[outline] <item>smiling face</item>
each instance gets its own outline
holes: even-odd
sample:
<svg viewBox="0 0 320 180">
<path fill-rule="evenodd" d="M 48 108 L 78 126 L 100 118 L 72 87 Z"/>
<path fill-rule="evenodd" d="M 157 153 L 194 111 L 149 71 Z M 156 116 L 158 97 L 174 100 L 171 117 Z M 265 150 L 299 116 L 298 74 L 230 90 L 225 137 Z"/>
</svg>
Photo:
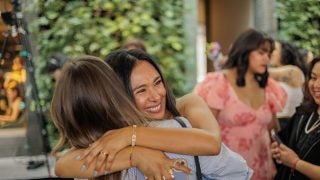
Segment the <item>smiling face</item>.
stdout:
<svg viewBox="0 0 320 180">
<path fill-rule="evenodd" d="M 262 74 L 266 72 L 268 63 L 270 59 L 270 56 L 271 46 L 269 42 L 266 42 L 262 44 L 260 48 L 257 49 L 250 52 L 249 57 L 249 62 L 248 71 L 249 71 L 255 74 Z"/>
<path fill-rule="evenodd" d="M 166 109 L 166 90 L 160 75 L 157 71 L 151 64 L 146 61 L 139 61 L 133 69 L 131 76 L 131 85 L 134 98 L 137 106 L 139 110 L 147 114 L 150 118 L 157 119 L 162 119 L 165 117 Z"/>
<path fill-rule="evenodd" d="M 311 94 L 318 106 L 320 105 L 320 62 L 317 62 L 314 66 L 311 72 L 311 76 L 309 81 L 308 82 L 308 86 L 310 94 Z"/>
</svg>

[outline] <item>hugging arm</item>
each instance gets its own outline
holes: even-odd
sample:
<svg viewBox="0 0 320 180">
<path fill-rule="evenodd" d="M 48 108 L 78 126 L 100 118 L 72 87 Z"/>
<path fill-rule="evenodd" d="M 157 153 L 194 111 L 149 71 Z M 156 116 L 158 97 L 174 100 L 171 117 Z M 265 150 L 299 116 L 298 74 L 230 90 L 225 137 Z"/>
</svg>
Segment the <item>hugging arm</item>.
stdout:
<svg viewBox="0 0 320 180">
<path fill-rule="evenodd" d="M 219 154 L 221 145 L 220 131 L 219 126 L 215 118 L 211 112 L 209 108 L 202 98 L 194 94 L 188 94 L 179 99 L 178 100 L 177 107 L 182 116 L 186 117 L 189 121 L 193 128 L 154 128 L 142 127 L 137 129 L 137 144 L 146 147 L 157 149 L 164 151 L 183 154 L 196 155 L 215 155 Z"/>
<path fill-rule="evenodd" d="M 169 152 L 182 154 L 197 155 L 215 155 L 219 154 L 221 145 L 220 130 L 217 121 L 211 112 L 209 108 L 202 98 L 196 95 L 191 93 L 186 95 L 179 99 L 178 98 L 177 107 L 181 115 L 188 119 L 193 128 L 154 128 L 142 127 L 137 129 L 137 144 L 141 146 L 147 147 Z M 129 139 L 129 146 L 131 142 L 131 139 Z"/>
<path fill-rule="evenodd" d="M 55 168 L 55 173 L 58 177 L 71 178 L 89 178 L 94 177 L 95 171 L 97 171 L 97 176 L 102 175 L 105 173 L 103 171 L 94 169 L 94 166 L 91 166 L 85 165 L 83 160 L 78 160 L 79 153 L 83 152 L 84 149 L 72 149 L 67 152 L 67 153 L 60 157 L 56 163 Z M 124 169 L 128 168 L 129 165 L 129 161 L 124 157 L 126 154 L 127 149 L 124 149 L 120 151 L 118 156 L 116 156 L 117 162 L 115 165 L 110 168 L 110 173 L 118 171 L 117 170 L 117 168 Z"/>
<path fill-rule="evenodd" d="M 89 165 L 85 165 L 85 161 L 78 158 L 79 154 L 81 154 L 85 149 L 72 149 L 63 156 L 59 158 L 55 166 L 55 171 L 56 175 L 60 177 L 71 178 L 91 178 L 95 176 L 99 176 L 103 175 L 107 173 L 112 173 L 126 169 L 130 168 L 131 165 L 138 168 L 147 177 L 151 180 L 152 178 L 165 176 L 167 180 L 172 178 L 168 170 L 173 168 L 173 160 L 166 157 L 163 152 L 156 150 L 136 146 L 133 150 L 131 163 L 130 160 L 130 155 L 131 147 L 124 148 L 116 154 L 114 164 L 113 162 L 108 171 L 106 171 L 104 162 L 105 158 L 103 155 L 98 155 L 95 161 L 91 162 Z M 176 169 L 186 172 L 184 173 L 188 173 L 191 171 L 185 166 L 180 166 Z M 92 164 L 101 164 L 101 168 L 97 169 Z"/>
<path fill-rule="evenodd" d="M 189 94 L 178 100 L 177 106 L 182 115 L 187 117 L 194 128 L 161 128 L 139 127 L 135 130 L 137 137 L 136 145 L 156 149 L 163 151 L 182 154 L 197 155 L 216 155 L 220 153 L 221 142 L 219 126 L 215 118 L 207 105 L 202 98 L 194 94 Z M 107 168 L 110 166 L 116 153 L 123 148 L 131 145 L 131 139 L 133 131 L 132 127 L 127 127 L 121 129 L 110 131 L 104 134 L 102 138 L 93 143 L 91 147 L 84 151 L 80 158 L 86 158 L 87 164 L 102 151 L 107 152 L 108 153 Z"/>
<path fill-rule="evenodd" d="M 220 131 L 219 126 L 215 118 L 211 112 L 209 108 L 202 98 L 196 95 L 191 93 L 184 96 L 177 101 L 177 107 L 181 115 L 188 119 L 193 128 L 138 128 L 137 135 L 138 139 L 137 140 L 138 145 L 175 153 L 194 155 L 215 155 L 219 154 L 221 145 Z"/>
</svg>

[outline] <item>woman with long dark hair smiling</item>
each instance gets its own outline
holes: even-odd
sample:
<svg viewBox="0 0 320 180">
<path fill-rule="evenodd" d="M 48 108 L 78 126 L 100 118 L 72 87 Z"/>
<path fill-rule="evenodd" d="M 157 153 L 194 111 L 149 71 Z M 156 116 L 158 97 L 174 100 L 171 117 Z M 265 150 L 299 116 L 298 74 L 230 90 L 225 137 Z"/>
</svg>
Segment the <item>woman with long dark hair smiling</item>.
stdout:
<svg viewBox="0 0 320 180">
<path fill-rule="evenodd" d="M 307 74 L 304 92 L 304 99 L 301 105 L 296 109 L 296 113 L 291 118 L 287 127 L 283 130 L 279 132 L 283 145 L 276 142 L 272 143 L 272 152 L 273 156 L 280 165 L 279 166 L 277 175 L 275 179 L 278 180 L 286 179 L 297 180 L 320 179 L 320 122 L 319 113 L 320 115 L 320 57 L 316 57 L 311 61 L 309 70 Z"/>
</svg>

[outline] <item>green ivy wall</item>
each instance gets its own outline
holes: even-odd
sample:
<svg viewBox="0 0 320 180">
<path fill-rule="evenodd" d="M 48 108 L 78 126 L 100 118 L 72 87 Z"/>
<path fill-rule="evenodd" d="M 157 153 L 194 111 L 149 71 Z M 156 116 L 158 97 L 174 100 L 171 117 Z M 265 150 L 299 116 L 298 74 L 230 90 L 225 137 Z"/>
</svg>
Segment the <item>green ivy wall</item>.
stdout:
<svg viewBox="0 0 320 180">
<path fill-rule="evenodd" d="M 184 18 L 186 11 L 184 0 L 67 0 L 35 0 L 28 8 L 29 11 L 37 12 L 38 16 L 31 24 L 32 35 L 36 38 L 37 50 L 38 55 L 35 59 L 37 68 L 36 77 L 40 92 L 41 104 L 45 110 L 49 111 L 49 104 L 52 94 L 53 84 L 50 78 L 47 74 L 43 73 L 43 69 L 49 56 L 54 52 L 63 52 L 71 57 L 87 54 L 94 55 L 103 58 L 111 51 L 120 47 L 127 40 L 133 38 L 138 38 L 144 41 L 150 54 L 154 55 L 160 64 L 164 73 L 176 96 L 182 95 L 189 91 L 191 86 L 184 78 L 185 71 L 185 67 L 184 63 L 187 58 L 186 45 L 186 37 L 184 29 Z M 48 128 L 51 135 L 51 143 L 55 139 L 54 134 L 55 129 L 50 123 Z"/>
<path fill-rule="evenodd" d="M 313 52 L 313 54 L 320 55 L 320 0 L 277 0 L 277 10 L 276 14 L 279 22 L 279 39 L 289 40 L 293 42 L 298 46 Z"/>
</svg>

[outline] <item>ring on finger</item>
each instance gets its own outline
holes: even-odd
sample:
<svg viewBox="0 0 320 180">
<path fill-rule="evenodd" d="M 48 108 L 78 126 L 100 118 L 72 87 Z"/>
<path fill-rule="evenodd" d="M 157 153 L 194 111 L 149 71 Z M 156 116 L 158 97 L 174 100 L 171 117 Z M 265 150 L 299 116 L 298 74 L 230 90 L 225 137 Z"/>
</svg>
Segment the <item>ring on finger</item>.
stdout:
<svg viewBox="0 0 320 180">
<path fill-rule="evenodd" d="M 183 171 L 177 170 L 177 165 L 178 163 L 180 167 L 181 164 L 182 166 L 186 166 L 187 165 L 187 161 L 186 160 L 182 158 L 177 158 L 179 159 L 175 159 L 173 162 L 173 170 L 177 172 L 181 172 Z"/>
<path fill-rule="evenodd" d="M 102 151 L 99 153 L 105 156 L 109 155 L 106 153 L 107 152 Z"/>
</svg>

